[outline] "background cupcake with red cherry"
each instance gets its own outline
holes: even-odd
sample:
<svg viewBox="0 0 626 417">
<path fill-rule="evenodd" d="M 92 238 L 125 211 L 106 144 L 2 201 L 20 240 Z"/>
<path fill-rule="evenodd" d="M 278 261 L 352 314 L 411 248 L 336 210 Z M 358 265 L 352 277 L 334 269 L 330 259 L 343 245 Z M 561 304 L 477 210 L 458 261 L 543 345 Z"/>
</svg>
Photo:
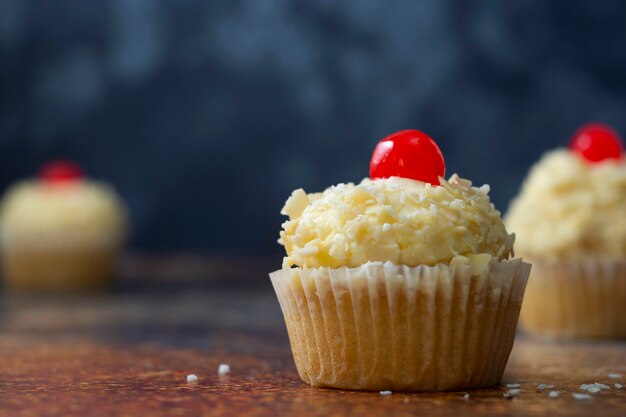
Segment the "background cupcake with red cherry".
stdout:
<svg viewBox="0 0 626 417">
<path fill-rule="evenodd" d="M 623 153 L 623 143 L 618 133 L 609 126 L 596 123 L 584 126 L 574 134 L 568 149 L 558 149 L 548 152 L 532 167 L 519 195 L 512 203 L 506 219 L 507 227 L 516 234 L 516 253 L 533 262 L 533 275 L 528 284 L 520 320 L 526 332 L 551 337 L 626 337 L 626 163 Z"/>
<path fill-rule="evenodd" d="M 7 191 L 0 204 L 0 229 L 3 278 L 8 289 L 23 292 L 76 292 L 100 290 L 111 285 L 117 258 L 126 236 L 127 224 L 126 210 L 121 198 L 109 184 L 87 178 L 79 166 L 72 162 L 59 160 L 45 164 L 37 178 L 19 181 Z"/>
</svg>

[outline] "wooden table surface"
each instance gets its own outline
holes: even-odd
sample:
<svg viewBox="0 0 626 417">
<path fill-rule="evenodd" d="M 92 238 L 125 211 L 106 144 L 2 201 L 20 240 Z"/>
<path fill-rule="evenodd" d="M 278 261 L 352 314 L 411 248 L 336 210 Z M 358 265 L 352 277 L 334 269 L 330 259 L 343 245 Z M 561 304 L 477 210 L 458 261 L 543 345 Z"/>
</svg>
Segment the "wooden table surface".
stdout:
<svg viewBox="0 0 626 417">
<path fill-rule="evenodd" d="M 466 393 L 395 393 L 389 396 L 373 393 L 311 388 L 300 381 L 295 371 L 281 314 L 266 274 L 272 264 L 261 259 L 238 259 L 228 262 L 202 257 L 161 257 L 153 259 L 132 259 L 127 262 L 118 286 L 111 294 L 58 299 L 18 297 L 3 293 L 0 308 L 0 416 L 198 416 L 202 415 L 251 416 L 332 416 L 349 415 L 382 416 L 426 415 L 445 416 L 545 415 L 556 416 L 626 416 L 626 389 L 615 389 L 614 383 L 626 384 L 626 341 L 549 343 L 518 336 L 502 383 L 521 383 L 521 393 L 513 399 L 505 399 L 506 386 Z M 610 383 L 611 389 L 595 394 L 589 400 L 576 400 L 572 395 L 582 383 Z M 554 384 L 560 393 L 559 398 L 550 398 L 547 391 L 537 390 L 538 384 Z M 216 370 L 221 363 L 229 363 L 232 373 L 220 377 Z M 198 384 L 188 384 L 185 377 L 193 373 L 199 377 Z M 610 373 L 622 373 L 622 379 L 609 379 Z"/>
</svg>

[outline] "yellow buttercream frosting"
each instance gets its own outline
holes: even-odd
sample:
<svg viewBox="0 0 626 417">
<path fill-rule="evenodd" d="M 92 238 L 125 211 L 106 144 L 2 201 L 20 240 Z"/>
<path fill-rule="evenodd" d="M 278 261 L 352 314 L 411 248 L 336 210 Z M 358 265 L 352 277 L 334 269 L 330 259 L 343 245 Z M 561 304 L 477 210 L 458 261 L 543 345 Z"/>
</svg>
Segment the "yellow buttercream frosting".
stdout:
<svg viewBox="0 0 626 417">
<path fill-rule="evenodd" d="M 520 194 L 512 203 L 506 219 L 507 227 L 517 235 L 516 246 L 520 253 L 543 258 L 556 259 L 587 257 L 615 258 L 622 259 L 626 256 L 626 165 L 625 161 L 609 160 L 593 164 L 585 161 L 578 155 L 564 148 L 546 153 L 541 160 L 533 166 L 523 186 Z"/>
<path fill-rule="evenodd" d="M 61 245 L 65 243 L 96 244 L 118 244 L 123 240 L 126 227 L 126 210 L 117 194 L 108 184 L 87 180 L 80 180 L 59 184 L 52 184 L 37 180 L 26 180 L 16 184 L 7 191 L 0 207 L 0 232 L 3 242 L 8 243 L 26 242 L 30 245 L 37 244 L 50 244 Z"/>
<path fill-rule="evenodd" d="M 508 234 L 501 219 L 500 212 L 495 209 L 488 196 L 489 186 L 473 187 L 470 181 L 454 175 L 448 181 L 441 179 L 441 187 L 414 180 L 396 177 L 372 180 L 366 178 L 358 185 L 351 183 L 333 186 L 320 193 L 307 194 L 301 189 L 294 191 L 281 212 L 290 218 L 283 225 L 279 242 L 285 246 L 287 255 L 284 259 L 284 267 L 355 267 L 371 261 L 386 261 L 409 266 L 449 263 L 460 256 L 473 257 L 484 254 L 481 258 L 504 260 L 512 255 L 514 236 Z"/>
</svg>

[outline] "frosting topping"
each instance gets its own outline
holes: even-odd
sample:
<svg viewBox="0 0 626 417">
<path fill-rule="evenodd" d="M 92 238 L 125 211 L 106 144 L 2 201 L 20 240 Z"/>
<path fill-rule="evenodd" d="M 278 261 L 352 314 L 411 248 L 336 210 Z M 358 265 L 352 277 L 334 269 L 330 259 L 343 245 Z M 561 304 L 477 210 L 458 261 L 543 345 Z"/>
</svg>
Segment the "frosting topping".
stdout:
<svg viewBox="0 0 626 417">
<path fill-rule="evenodd" d="M 512 255 L 514 236 L 507 233 L 498 211 L 494 207 L 488 198 L 489 186 L 473 187 L 470 181 L 454 175 L 447 181 L 441 178 L 439 186 L 406 178 L 393 177 L 373 180 L 366 178 L 359 184 L 341 184 L 331 187 L 320 193 L 307 194 L 301 189 L 295 190 L 287 201 L 281 213 L 290 217 L 284 224 L 279 242 L 285 246 L 287 255 L 284 259 L 284 266 L 315 267 L 355 267 L 370 261 L 386 261 L 409 266 L 449 263 L 457 256 L 471 256 L 485 254 L 503 261 Z"/>
<path fill-rule="evenodd" d="M 520 194 L 512 203 L 506 219 L 507 227 L 515 232 L 517 236 L 516 246 L 521 253 L 555 259 L 571 258 L 583 256 L 622 258 L 626 255 L 626 164 L 624 160 L 608 159 L 592 164 L 587 163 L 577 154 L 564 149 L 559 149 L 547 153 L 533 166 Z"/>
<path fill-rule="evenodd" d="M 32 243 L 33 237 L 37 241 L 45 241 L 47 236 L 59 242 L 59 236 L 68 241 L 86 239 L 90 242 L 119 242 L 124 238 L 126 214 L 122 203 L 113 189 L 104 183 L 80 179 L 76 179 L 68 182 L 52 183 L 47 181 L 29 180 L 19 182 L 8 190 L 0 208 L 0 228 L 3 240 L 27 238 Z"/>
</svg>

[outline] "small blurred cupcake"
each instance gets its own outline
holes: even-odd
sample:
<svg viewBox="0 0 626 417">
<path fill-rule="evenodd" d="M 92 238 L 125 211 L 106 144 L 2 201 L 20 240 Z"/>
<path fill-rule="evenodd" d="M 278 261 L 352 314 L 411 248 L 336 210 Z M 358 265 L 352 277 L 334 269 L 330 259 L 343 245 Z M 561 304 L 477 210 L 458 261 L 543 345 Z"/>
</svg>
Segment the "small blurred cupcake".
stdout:
<svg viewBox="0 0 626 417">
<path fill-rule="evenodd" d="M 110 185 L 85 178 L 77 165 L 66 161 L 54 161 L 43 167 L 39 178 L 19 182 L 12 186 L 3 198 L 0 209 L 0 230 L 3 277 L 8 289 L 21 292 L 76 292 L 101 290 L 110 286 L 115 270 L 116 262 L 126 234 L 126 211 L 120 198 Z"/>
<path fill-rule="evenodd" d="M 347 389 L 413 391 L 445 391 L 494 386 L 500 381 L 514 340 L 516 325 L 530 266 L 519 259 L 511 260 L 514 236 L 508 234 L 488 196 L 489 186 L 477 187 L 455 175 L 445 181 L 443 157 L 434 141 L 420 131 L 400 131 L 384 139 L 377 146 L 370 165 L 370 177 L 357 184 L 339 184 L 319 193 L 307 194 L 301 188 L 293 192 L 281 213 L 290 216 L 279 236 L 287 252 L 282 269 L 269 274 L 283 311 L 297 369 L 302 380 L 312 385 Z"/>
<path fill-rule="evenodd" d="M 507 227 L 517 235 L 516 246 L 517 252 L 533 262 L 533 276 L 528 285 L 521 317 L 522 326 L 527 332 L 550 337 L 626 337 L 626 164 L 623 157 L 621 140 L 615 131 L 605 125 L 593 124 L 584 127 L 574 135 L 569 149 L 557 149 L 546 154 L 531 170 L 518 197 L 513 201 L 506 219 Z"/>
</svg>

